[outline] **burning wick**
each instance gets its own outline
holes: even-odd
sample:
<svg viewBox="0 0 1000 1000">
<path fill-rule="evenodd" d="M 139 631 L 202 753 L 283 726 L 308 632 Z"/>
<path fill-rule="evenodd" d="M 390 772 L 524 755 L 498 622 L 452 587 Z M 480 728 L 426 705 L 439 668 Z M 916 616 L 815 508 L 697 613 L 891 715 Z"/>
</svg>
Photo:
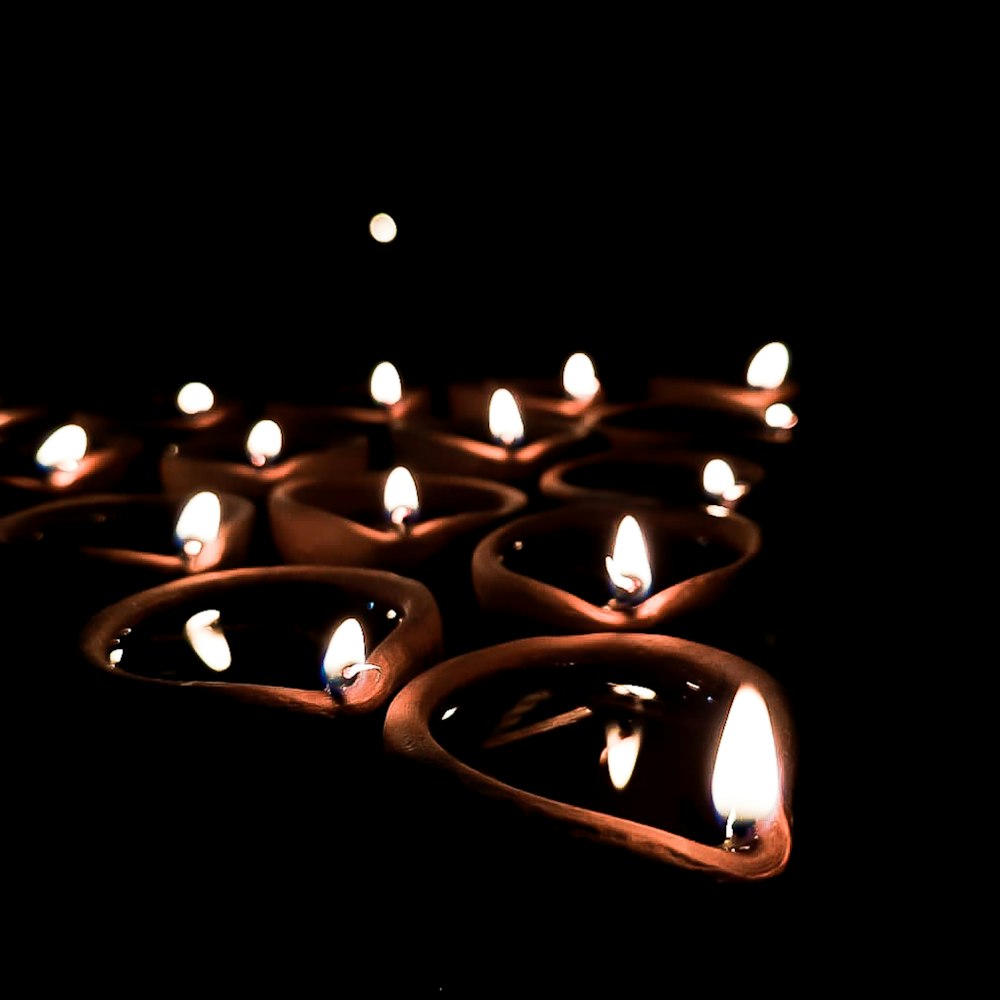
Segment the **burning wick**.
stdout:
<svg viewBox="0 0 1000 1000">
<path fill-rule="evenodd" d="M 351 686 L 362 673 L 374 670 L 381 674 L 381 667 L 365 662 L 366 655 L 364 634 L 361 624 L 357 618 L 350 617 L 344 620 L 333 633 L 324 656 L 322 667 L 324 689 L 338 704 L 342 704 L 345 698 L 345 689 Z"/>
<path fill-rule="evenodd" d="M 182 509 L 178 517 L 175 528 L 175 536 L 184 556 L 192 560 L 199 556 L 207 544 L 213 542 L 218 538 L 221 521 L 221 501 L 218 495 L 211 491 L 202 491 L 191 497 Z"/>
<path fill-rule="evenodd" d="M 383 494 L 383 503 L 390 521 L 401 534 L 409 530 L 408 520 L 419 512 L 419 503 L 416 484 L 412 475 L 404 466 L 398 466 L 391 471 L 386 478 Z"/>
<path fill-rule="evenodd" d="M 259 468 L 263 467 L 280 453 L 282 446 L 282 432 L 280 427 L 274 420 L 264 419 L 254 424 L 247 437 L 245 446 L 248 457 L 252 465 Z"/>
<path fill-rule="evenodd" d="M 646 594 L 651 582 L 651 573 L 644 539 L 637 521 L 632 515 L 626 515 L 621 520 L 617 530 L 612 554 L 605 557 L 605 566 L 614 589 L 614 595 L 607 606 L 612 609 L 623 610 L 634 607 Z"/>
</svg>

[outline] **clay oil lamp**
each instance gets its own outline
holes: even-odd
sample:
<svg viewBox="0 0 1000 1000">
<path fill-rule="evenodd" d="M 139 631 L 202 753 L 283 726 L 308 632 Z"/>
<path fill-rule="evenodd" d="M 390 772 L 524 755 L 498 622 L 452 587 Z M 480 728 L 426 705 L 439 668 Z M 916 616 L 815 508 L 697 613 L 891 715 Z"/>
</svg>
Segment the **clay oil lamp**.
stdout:
<svg viewBox="0 0 1000 1000">
<path fill-rule="evenodd" d="M 723 507 L 637 507 L 634 515 L 617 503 L 580 502 L 518 517 L 493 530 L 475 548 L 472 565 L 473 584 L 480 606 L 503 638 L 553 633 L 612 631 L 665 631 L 706 608 L 716 608 L 761 548 L 760 530 L 755 522 Z"/>
</svg>

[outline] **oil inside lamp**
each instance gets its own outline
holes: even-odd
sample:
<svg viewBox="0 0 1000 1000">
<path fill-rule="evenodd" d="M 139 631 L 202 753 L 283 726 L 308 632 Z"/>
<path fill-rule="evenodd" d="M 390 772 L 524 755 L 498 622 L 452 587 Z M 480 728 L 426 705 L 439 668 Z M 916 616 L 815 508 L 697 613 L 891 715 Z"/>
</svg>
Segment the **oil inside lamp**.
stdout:
<svg viewBox="0 0 1000 1000">
<path fill-rule="evenodd" d="M 419 513 L 419 500 L 416 484 L 413 476 L 405 466 L 397 466 L 387 475 L 383 493 L 383 503 L 390 522 L 401 532 L 405 532 L 411 519 Z"/>
<path fill-rule="evenodd" d="M 390 362 L 384 361 L 376 365 L 372 372 L 370 379 L 370 394 L 375 402 L 387 408 L 396 405 L 402 398 L 402 388 L 401 381 L 397 368 Z"/>
<path fill-rule="evenodd" d="M 251 464 L 259 468 L 263 467 L 281 452 L 282 444 L 282 429 L 276 421 L 268 419 L 262 419 L 253 425 L 246 439 L 245 449 Z"/>
<path fill-rule="evenodd" d="M 177 519 L 175 530 L 175 537 L 184 555 L 193 559 L 200 555 L 206 546 L 218 538 L 221 522 L 221 500 L 218 494 L 212 491 L 201 491 L 193 496 L 186 502 Z"/>
<path fill-rule="evenodd" d="M 600 382 L 596 377 L 594 366 L 589 356 L 579 352 L 571 355 L 564 364 L 562 375 L 562 384 L 567 395 L 581 402 L 592 399 L 601 388 Z"/>
<path fill-rule="evenodd" d="M 711 789 L 714 808 L 726 826 L 725 848 L 729 850 L 746 850 L 757 837 L 757 827 L 774 815 L 780 803 L 780 773 L 770 716 L 764 699 L 752 685 L 742 683 L 734 696 L 720 739 L 714 766 Z"/>
<path fill-rule="evenodd" d="M 798 417 L 790 407 L 784 403 L 774 403 L 767 408 L 764 416 L 765 422 L 769 427 L 777 429 L 790 429 L 796 425 L 798 421 Z"/>
<path fill-rule="evenodd" d="M 731 503 L 735 503 L 745 495 L 748 488 L 746 483 L 737 483 L 734 471 L 728 462 L 720 458 L 715 458 L 708 461 L 703 469 L 702 480 L 704 491 L 713 498 Z"/>
<path fill-rule="evenodd" d="M 354 617 L 348 617 L 337 626 L 328 644 L 322 665 L 322 678 L 324 689 L 338 702 L 343 700 L 343 689 L 356 681 L 362 672 L 372 670 L 381 672 L 381 667 L 366 662 L 366 649 L 364 633 L 360 621 Z"/>
<path fill-rule="evenodd" d="M 782 385 L 787 374 L 790 359 L 788 349 L 782 342 L 771 342 L 759 349 L 749 362 L 746 377 L 747 384 L 752 388 L 775 389 Z"/>
<path fill-rule="evenodd" d="M 640 526 L 633 515 L 625 515 L 618 524 L 611 555 L 605 557 L 606 569 L 614 588 L 614 596 L 608 606 L 617 610 L 633 606 L 644 598 L 648 592 L 652 581 L 652 577 L 646 544 Z"/>
<path fill-rule="evenodd" d="M 213 391 L 203 382 L 190 382 L 181 387 L 176 396 L 176 404 L 181 413 L 192 416 L 210 411 L 215 403 L 215 397 Z"/>
<path fill-rule="evenodd" d="M 489 403 L 488 418 L 489 432 L 495 440 L 508 447 L 518 443 L 524 438 L 524 425 L 519 406 L 512 392 L 505 388 L 498 388 L 492 393 Z"/>
<path fill-rule="evenodd" d="M 232 664 L 232 655 L 230 647 L 220 623 L 221 613 L 216 609 L 207 609 L 190 616 L 184 624 L 184 634 L 193 651 L 210 670 L 220 673 L 229 669 Z"/>
</svg>

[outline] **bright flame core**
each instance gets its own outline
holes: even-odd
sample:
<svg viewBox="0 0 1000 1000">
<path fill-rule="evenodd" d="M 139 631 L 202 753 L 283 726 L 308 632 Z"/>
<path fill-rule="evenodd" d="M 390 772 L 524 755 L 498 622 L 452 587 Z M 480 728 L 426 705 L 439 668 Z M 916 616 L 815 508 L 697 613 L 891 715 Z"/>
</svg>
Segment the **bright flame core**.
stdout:
<svg viewBox="0 0 1000 1000">
<path fill-rule="evenodd" d="M 370 380 L 370 394 L 375 402 L 385 406 L 392 406 L 400 401 L 402 394 L 402 389 L 400 377 L 396 368 L 391 362 L 383 361 L 374 367 Z"/>
<path fill-rule="evenodd" d="M 641 727 L 635 726 L 629 732 L 614 722 L 609 722 L 606 727 L 606 751 L 609 776 L 614 787 L 618 790 L 622 790 L 627 786 L 633 775 L 641 742 Z"/>
<path fill-rule="evenodd" d="M 370 219 L 369 228 L 370 234 L 377 242 L 384 243 L 389 243 L 397 236 L 397 227 L 393 218 L 389 215 L 385 213 L 378 213 Z"/>
<path fill-rule="evenodd" d="M 489 430 L 491 435 L 505 445 L 509 446 L 521 440 L 524 435 L 524 426 L 519 406 L 512 392 L 505 388 L 497 388 L 490 397 L 488 416 Z"/>
<path fill-rule="evenodd" d="M 766 408 L 764 419 L 767 425 L 770 427 L 778 429 L 789 429 L 795 426 L 798 421 L 798 417 L 790 407 L 784 403 L 775 403 Z"/>
<path fill-rule="evenodd" d="M 703 475 L 702 479 L 705 492 L 729 501 L 735 501 L 744 495 L 746 491 L 745 484 L 738 484 L 732 467 L 723 459 L 716 458 L 707 462 L 703 470 Z"/>
<path fill-rule="evenodd" d="M 53 431 L 41 444 L 37 450 L 35 457 L 38 464 L 46 469 L 70 472 L 75 470 L 86 453 L 88 442 L 86 431 L 79 424 L 67 424 Z"/>
<path fill-rule="evenodd" d="M 355 676 L 357 672 L 350 669 L 364 664 L 366 654 L 364 633 L 360 621 L 353 617 L 348 617 L 336 628 L 330 640 L 323 659 L 322 670 L 326 687 L 336 686 Z"/>
<path fill-rule="evenodd" d="M 192 557 L 198 555 L 206 544 L 212 542 L 218 537 L 221 521 L 221 499 L 214 491 L 202 491 L 191 497 L 183 507 L 176 522 L 175 535 L 184 552 Z"/>
<path fill-rule="evenodd" d="M 754 823 L 768 818 L 775 812 L 780 800 L 780 771 L 769 713 L 763 698 L 751 685 L 741 685 L 734 698 L 719 742 L 712 779 L 712 797 L 716 811 L 731 826 L 733 822 Z"/>
<path fill-rule="evenodd" d="M 562 381 L 565 392 L 577 400 L 583 401 L 592 398 L 600 390 L 600 382 L 596 377 L 593 364 L 589 356 L 583 353 L 575 353 L 566 360 L 563 370 Z"/>
<path fill-rule="evenodd" d="M 419 503 L 416 482 L 408 469 L 401 465 L 392 469 L 386 478 L 383 495 L 383 501 L 385 509 L 394 524 L 401 525 L 406 519 L 419 511 Z"/>
<path fill-rule="evenodd" d="M 282 432 L 280 427 L 275 421 L 268 419 L 263 419 L 254 424 L 249 433 L 246 440 L 246 451 L 251 462 L 254 466 L 261 467 L 280 453 L 282 446 Z"/>
<path fill-rule="evenodd" d="M 206 412 L 212 409 L 215 401 L 214 392 L 203 382 L 191 382 L 184 385 L 178 392 L 176 398 L 176 405 L 181 412 L 190 415 Z"/>
<path fill-rule="evenodd" d="M 775 389 L 784 382 L 789 365 L 789 353 L 787 348 L 783 343 L 773 342 L 767 344 L 758 350 L 749 363 L 746 376 L 746 380 L 749 386 L 756 388 Z"/>
<path fill-rule="evenodd" d="M 645 595 L 651 585 L 652 579 L 646 544 L 640 527 L 636 519 L 631 515 L 625 515 L 619 522 L 611 555 L 606 558 L 606 568 L 609 576 L 617 591 L 623 592 L 625 596 L 638 599 Z"/>
<path fill-rule="evenodd" d="M 219 625 L 220 611 L 213 609 L 207 609 L 191 616 L 184 625 L 184 633 L 193 650 L 208 668 L 217 672 L 225 671 L 231 666 L 232 660 L 231 651 L 227 640 Z"/>
</svg>

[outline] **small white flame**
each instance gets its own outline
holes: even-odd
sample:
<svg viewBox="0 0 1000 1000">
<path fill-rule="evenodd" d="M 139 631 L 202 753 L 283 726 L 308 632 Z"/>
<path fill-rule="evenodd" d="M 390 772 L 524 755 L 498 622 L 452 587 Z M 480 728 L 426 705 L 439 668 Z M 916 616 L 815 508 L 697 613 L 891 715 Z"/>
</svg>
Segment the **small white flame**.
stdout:
<svg viewBox="0 0 1000 1000">
<path fill-rule="evenodd" d="M 416 482 L 408 469 L 401 465 L 392 469 L 386 478 L 383 495 L 383 501 L 385 509 L 394 524 L 401 525 L 405 519 L 419 511 L 419 503 Z"/>
<path fill-rule="evenodd" d="M 384 243 L 389 243 L 397 236 L 397 226 L 393 218 L 389 215 L 385 213 L 378 213 L 370 219 L 369 228 L 370 234 L 377 242 Z"/>
<path fill-rule="evenodd" d="M 203 382 L 191 382 L 184 385 L 178 392 L 176 398 L 176 405 L 181 412 L 190 415 L 206 412 L 212 409 L 215 401 L 214 392 Z"/>
<path fill-rule="evenodd" d="M 596 376 L 593 364 L 589 356 L 583 353 L 574 353 L 567 360 L 564 365 L 562 377 L 563 387 L 566 393 L 575 399 L 583 401 L 591 398 L 596 395 L 600 388 L 600 383 Z"/>
<path fill-rule="evenodd" d="M 391 362 L 383 361 L 374 367 L 370 380 L 370 394 L 375 402 L 385 406 L 391 406 L 399 402 L 402 396 L 402 387 L 400 377 L 396 368 Z"/>
<path fill-rule="evenodd" d="M 764 419 L 767 425 L 770 427 L 778 429 L 789 429 L 795 426 L 798 421 L 798 417 L 790 407 L 784 403 L 775 403 L 766 408 Z"/>
<path fill-rule="evenodd" d="M 771 817 L 780 802 L 780 771 L 769 713 L 763 698 L 754 687 L 744 684 L 737 691 L 730 708 L 717 751 L 712 780 L 712 798 L 717 814 L 727 819 L 730 826 L 735 822 L 753 823 Z"/>
<path fill-rule="evenodd" d="M 191 616 L 184 625 L 184 633 L 191 647 L 207 667 L 216 672 L 223 672 L 231 666 L 232 660 L 230 647 L 220 625 L 220 611 L 213 609 L 208 609 Z"/>
<path fill-rule="evenodd" d="M 46 469 L 70 472 L 75 470 L 86 453 L 88 444 L 87 433 L 79 424 L 67 424 L 53 431 L 42 443 L 37 450 L 35 458 L 38 464 Z"/>
<path fill-rule="evenodd" d="M 505 445 L 509 446 L 521 440 L 524 435 L 524 425 L 519 406 L 516 399 L 511 391 L 505 388 L 498 388 L 493 392 L 489 403 L 488 418 L 489 430 L 491 435 Z"/>
<path fill-rule="evenodd" d="M 789 353 L 787 348 L 783 343 L 773 342 L 767 344 L 758 350 L 749 363 L 746 376 L 746 380 L 749 386 L 756 388 L 775 389 L 784 382 L 789 365 Z"/>
<path fill-rule="evenodd" d="M 274 420 L 262 419 L 253 425 L 246 439 L 246 451 L 251 462 L 254 466 L 261 467 L 280 453 L 282 446 L 282 429 Z"/>
<path fill-rule="evenodd" d="M 191 497 L 182 508 L 176 522 L 175 535 L 184 552 L 191 557 L 198 555 L 206 544 L 215 540 L 218 536 L 221 523 L 221 498 L 213 491 L 202 491 Z"/>
<path fill-rule="evenodd" d="M 633 775 L 641 742 L 641 727 L 635 726 L 628 732 L 614 722 L 609 722 L 606 727 L 606 757 L 609 774 L 613 786 L 618 790 L 622 790 L 627 786 Z"/>
<path fill-rule="evenodd" d="M 616 589 L 633 598 L 640 598 L 648 591 L 652 579 L 646 544 L 640 527 L 636 519 L 631 515 L 625 515 L 619 522 L 611 555 L 606 557 L 606 568 L 609 576 Z"/>
<path fill-rule="evenodd" d="M 631 684 L 617 684 L 611 683 L 609 685 L 614 693 L 619 695 L 637 698 L 641 700 L 654 700 L 657 696 L 656 691 L 646 686 Z"/>
<path fill-rule="evenodd" d="M 363 670 L 380 670 L 377 666 L 365 663 L 366 652 L 364 631 L 358 618 L 348 617 L 337 626 L 330 640 L 323 660 L 322 671 L 327 689 L 340 687 L 345 681 L 353 681 Z"/>
<path fill-rule="evenodd" d="M 705 492 L 728 501 L 734 501 L 740 499 L 746 492 L 746 485 L 737 483 L 733 469 L 724 459 L 716 458 L 707 462 L 703 470 L 702 482 Z"/>
</svg>

